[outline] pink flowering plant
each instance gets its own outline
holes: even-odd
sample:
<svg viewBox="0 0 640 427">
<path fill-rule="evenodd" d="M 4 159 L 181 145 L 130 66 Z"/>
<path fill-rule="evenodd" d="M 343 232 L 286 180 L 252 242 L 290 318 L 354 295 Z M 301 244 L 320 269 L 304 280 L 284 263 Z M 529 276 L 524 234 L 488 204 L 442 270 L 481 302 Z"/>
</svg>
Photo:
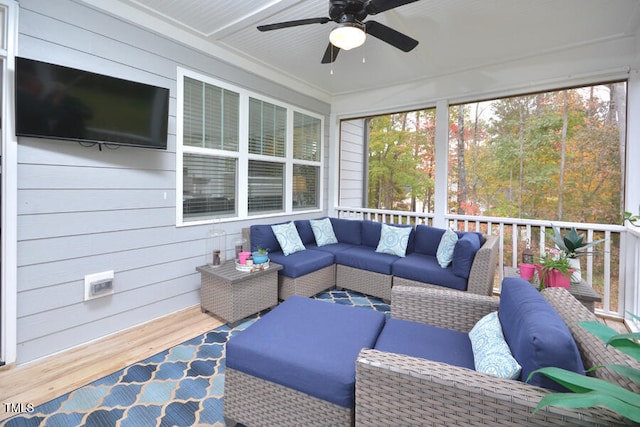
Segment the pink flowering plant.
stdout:
<svg viewBox="0 0 640 427">
<path fill-rule="evenodd" d="M 557 270 L 563 275 L 570 277 L 573 271 L 568 259 L 567 255 L 565 252 L 555 248 L 547 249 L 545 255 L 541 256 L 540 262 L 541 266 L 540 289 L 547 287 L 546 280 L 550 271 Z"/>
</svg>

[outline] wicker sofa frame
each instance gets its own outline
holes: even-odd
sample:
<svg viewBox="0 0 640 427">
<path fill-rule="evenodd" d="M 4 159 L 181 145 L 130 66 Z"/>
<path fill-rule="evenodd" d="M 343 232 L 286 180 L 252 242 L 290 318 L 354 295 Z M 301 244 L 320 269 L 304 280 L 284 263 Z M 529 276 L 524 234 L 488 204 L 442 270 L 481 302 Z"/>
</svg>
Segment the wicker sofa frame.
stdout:
<svg viewBox="0 0 640 427">
<path fill-rule="evenodd" d="M 380 425 L 520 425 L 563 425 L 626 425 L 627 420 L 604 408 L 572 410 L 548 407 L 531 416 L 533 409 L 548 390 L 516 381 L 500 379 L 467 369 L 413 357 L 366 349 L 361 351 L 356 363 L 356 397 L 355 424 L 359 426 Z M 392 317 L 426 323 L 436 326 L 468 332 L 481 317 L 498 308 L 499 298 L 441 289 L 395 286 L 392 290 Z M 622 364 L 640 368 L 640 362 L 600 341 L 576 323 L 583 320 L 596 320 L 595 316 L 563 288 L 551 288 L 543 291 L 544 296 L 565 320 L 577 344 L 586 368 L 606 364 Z M 595 376 L 612 381 L 637 392 L 639 386 L 605 368 L 595 370 Z"/>
</svg>

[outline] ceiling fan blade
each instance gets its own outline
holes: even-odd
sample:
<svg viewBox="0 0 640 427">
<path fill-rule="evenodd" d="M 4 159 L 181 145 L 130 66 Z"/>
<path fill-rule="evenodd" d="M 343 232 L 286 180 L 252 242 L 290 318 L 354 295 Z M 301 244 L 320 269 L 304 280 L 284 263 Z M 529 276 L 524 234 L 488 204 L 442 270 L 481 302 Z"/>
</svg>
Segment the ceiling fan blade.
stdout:
<svg viewBox="0 0 640 427">
<path fill-rule="evenodd" d="M 324 24 L 331 21 L 331 19 L 327 17 L 323 17 L 321 18 L 313 18 L 298 20 L 281 22 L 279 23 L 265 25 L 261 25 L 257 27 L 258 30 L 263 32 L 285 28 L 305 25 L 312 24 Z"/>
<path fill-rule="evenodd" d="M 418 41 L 378 22 L 374 21 L 368 21 L 365 23 L 366 33 L 371 35 L 405 52 L 409 52 L 418 45 Z"/>
<path fill-rule="evenodd" d="M 321 62 L 323 64 L 334 62 L 340 50 L 341 49 L 335 46 L 331 43 L 330 42 L 325 52 Z"/>
<path fill-rule="evenodd" d="M 365 11 L 370 15 L 374 15 L 394 8 L 418 1 L 419 0 L 368 0 L 364 7 Z"/>
</svg>

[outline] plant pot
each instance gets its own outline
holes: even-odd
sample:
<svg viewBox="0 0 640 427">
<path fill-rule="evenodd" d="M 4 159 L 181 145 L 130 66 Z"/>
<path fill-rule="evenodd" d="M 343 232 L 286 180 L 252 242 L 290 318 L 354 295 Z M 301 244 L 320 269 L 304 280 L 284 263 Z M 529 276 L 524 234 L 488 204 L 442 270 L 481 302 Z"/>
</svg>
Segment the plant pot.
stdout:
<svg viewBox="0 0 640 427">
<path fill-rule="evenodd" d="M 256 251 L 252 253 L 252 256 L 254 264 L 262 264 L 267 262 L 268 260 L 268 253 L 264 253 L 262 254 L 257 251 Z"/>
<path fill-rule="evenodd" d="M 569 263 L 574 271 L 571 277 L 571 282 L 576 283 L 580 282 L 582 280 L 581 275 L 581 269 L 580 258 L 568 258 Z"/>
<path fill-rule="evenodd" d="M 520 277 L 524 279 L 529 281 L 534 277 L 535 271 L 535 265 L 531 264 L 525 264 L 523 263 L 519 265 L 520 273 Z"/>
<path fill-rule="evenodd" d="M 558 270 L 550 270 L 546 271 L 545 284 L 546 287 L 561 287 L 566 289 L 570 289 L 571 280 L 571 276 L 564 275 L 563 273 Z"/>
<path fill-rule="evenodd" d="M 239 252 L 238 256 L 238 260 L 241 265 L 245 265 L 246 264 L 246 260 L 251 256 L 251 252 Z"/>
</svg>

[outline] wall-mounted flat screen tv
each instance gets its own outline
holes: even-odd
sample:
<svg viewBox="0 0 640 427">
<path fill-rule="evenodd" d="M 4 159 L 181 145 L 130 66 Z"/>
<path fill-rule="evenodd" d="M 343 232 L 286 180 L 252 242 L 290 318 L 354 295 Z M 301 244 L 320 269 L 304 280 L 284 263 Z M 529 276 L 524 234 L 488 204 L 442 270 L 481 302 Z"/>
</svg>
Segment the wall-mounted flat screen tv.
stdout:
<svg viewBox="0 0 640 427">
<path fill-rule="evenodd" d="M 41 138 L 69 140 L 87 143 L 109 144 L 162 149 L 167 148 L 169 89 L 136 82 L 25 58 L 16 58 L 16 135 Z"/>
</svg>

